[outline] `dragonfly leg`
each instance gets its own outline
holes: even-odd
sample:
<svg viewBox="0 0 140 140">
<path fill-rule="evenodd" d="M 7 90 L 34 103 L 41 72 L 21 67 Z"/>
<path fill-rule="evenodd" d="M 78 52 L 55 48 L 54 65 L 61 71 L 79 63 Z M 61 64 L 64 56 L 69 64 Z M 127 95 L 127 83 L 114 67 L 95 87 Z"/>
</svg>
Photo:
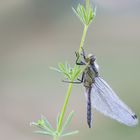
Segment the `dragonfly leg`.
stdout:
<svg viewBox="0 0 140 140">
<path fill-rule="evenodd" d="M 82 47 L 82 54 L 81 54 L 83 57 L 86 62 L 86 55 L 84 49 Z"/>
<path fill-rule="evenodd" d="M 82 77 L 81 79 L 76 79 L 79 81 L 72 81 L 74 82 L 70 81 L 66 81 L 64 80 L 61 82 L 70 83 L 79 84 L 83 83 L 84 79 L 84 74 L 83 72 Z"/>
<path fill-rule="evenodd" d="M 80 56 L 78 52 L 75 52 L 76 56 L 76 65 L 87 65 L 85 63 L 81 61 L 79 63 L 79 60 Z"/>
<path fill-rule="evenodd" d="M 77 80 L 81 82 L 82 84 L 84 80 L 84 77 L 85 73 L 83 72 L 81 79 L 77 78 Z"/>
<path fill-rule="evenodd" d="M 69 83 L 77 84 L 81 84 L 82 82 L 81 81 L 77 81 L 71 82 L 73 81 L 68 81 L 62 80 L 62 82 Z"/>
</svg>

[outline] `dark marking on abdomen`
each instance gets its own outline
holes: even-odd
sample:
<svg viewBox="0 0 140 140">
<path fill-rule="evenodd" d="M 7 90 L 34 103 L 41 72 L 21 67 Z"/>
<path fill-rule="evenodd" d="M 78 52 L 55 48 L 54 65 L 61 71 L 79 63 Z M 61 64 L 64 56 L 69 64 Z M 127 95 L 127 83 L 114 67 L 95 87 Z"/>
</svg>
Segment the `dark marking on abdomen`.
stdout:
<svg viewBox="0 0 140 140">
<path fill-rule="evenodd" d="M 92 118 L 91 105 L 91 88 L 89 88 L 87 94 L 88 94 L 87 97 L 87 122 L 90 129 L 91 127 Z"/>
</svg>

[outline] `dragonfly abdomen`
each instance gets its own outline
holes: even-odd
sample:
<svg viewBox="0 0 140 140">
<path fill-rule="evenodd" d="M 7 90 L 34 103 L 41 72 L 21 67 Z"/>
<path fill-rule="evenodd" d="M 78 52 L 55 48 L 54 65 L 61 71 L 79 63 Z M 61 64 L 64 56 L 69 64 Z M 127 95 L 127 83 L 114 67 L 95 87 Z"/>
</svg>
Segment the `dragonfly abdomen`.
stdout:
<svg viewBox="0 0 140 140">
<path fill-rule="evenodd" d="M 87 93 L 88 94 L 87 97 L 87 122 L 90 129 L 91 127 L 92 118 L 91 105 L 91 89 L 90 87 Z"/>
</svg>

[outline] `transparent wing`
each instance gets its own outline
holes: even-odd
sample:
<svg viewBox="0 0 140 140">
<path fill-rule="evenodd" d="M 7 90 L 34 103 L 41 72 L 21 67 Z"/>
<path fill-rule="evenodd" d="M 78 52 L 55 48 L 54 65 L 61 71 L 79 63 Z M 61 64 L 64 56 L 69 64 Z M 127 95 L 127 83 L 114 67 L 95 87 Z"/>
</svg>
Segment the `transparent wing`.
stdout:
<svg viewBox="0 0 140 140">
<path fill-rule="evenodd" d="M 105 115 L 122 123 L 128 126 L 133 126 L 137 124 L 138 122 L 137 116 L 124 104 L 114 92 L 111 88 L 102 78 L 98 77 L 95 78 L 95 83 L 93 85 L 92 92 L 91 90 L 91 95 L 92 107 L 99 111 Z"/>
</svg>

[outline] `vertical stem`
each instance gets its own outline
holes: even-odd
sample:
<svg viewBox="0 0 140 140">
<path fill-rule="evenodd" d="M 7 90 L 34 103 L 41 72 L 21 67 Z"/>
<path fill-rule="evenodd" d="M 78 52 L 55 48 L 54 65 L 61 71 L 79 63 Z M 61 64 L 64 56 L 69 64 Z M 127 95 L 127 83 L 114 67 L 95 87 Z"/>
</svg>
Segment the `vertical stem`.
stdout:
<svg viewBox="0 0 140 140">
<path fill-rule="evenodd" d="M 60 115 L 60 118 L 58 123 L 57 132 L 60 133 L 62 126 L 63 120 L 66 110 L 68 103 L 70 95 L 72 90 L 72 85 L 74 84 L 70 83 L 68 88 L 67 93 L 63 107 Z"/>
<path fill-rule="evenodd" d="M 87 32 L 88 28 L 88 25 L 85 24 L 82 37 L 79 50 L 79 55 L 81 53 L 84 43 Z M 86 4 L 86 13 L 90 12 L 89 11 L 90 0 L 85 0 Z"/>
<path fill-rule="evenodd" d="M 79 55 L 81 53 L 85 40 L 88 28 L 87 24 L 86 26 L 85 24 L 82 37 L 79 50 Z"/>
<path fill-rule="evenodd" d="M 63 119 L 65 114 L 69 99 L 72 89 L 72 85 L 74 84 L 70 83 L 68 88 L 66 97 L 64 103 L 60 116 L 57 128 L 58 135 L 60 132 L 62 127 Z M 85 40 L 87 33 L 88 27 L 86 24 L 84 27 L 82 38 L 80 44 L 79 51 L 79 55 L 81 53 Z M 90 9 L 89 8 L 89 0 L 86 0 L 86 10 Z M 54 139 L 54 140 L 58 140 L 59 136 L 55 136 Z"/>
<path fill-rule="evenodd" d="M 54 136 L 53 140 L 59 140 L 58 136 Z"/>
</svg>

